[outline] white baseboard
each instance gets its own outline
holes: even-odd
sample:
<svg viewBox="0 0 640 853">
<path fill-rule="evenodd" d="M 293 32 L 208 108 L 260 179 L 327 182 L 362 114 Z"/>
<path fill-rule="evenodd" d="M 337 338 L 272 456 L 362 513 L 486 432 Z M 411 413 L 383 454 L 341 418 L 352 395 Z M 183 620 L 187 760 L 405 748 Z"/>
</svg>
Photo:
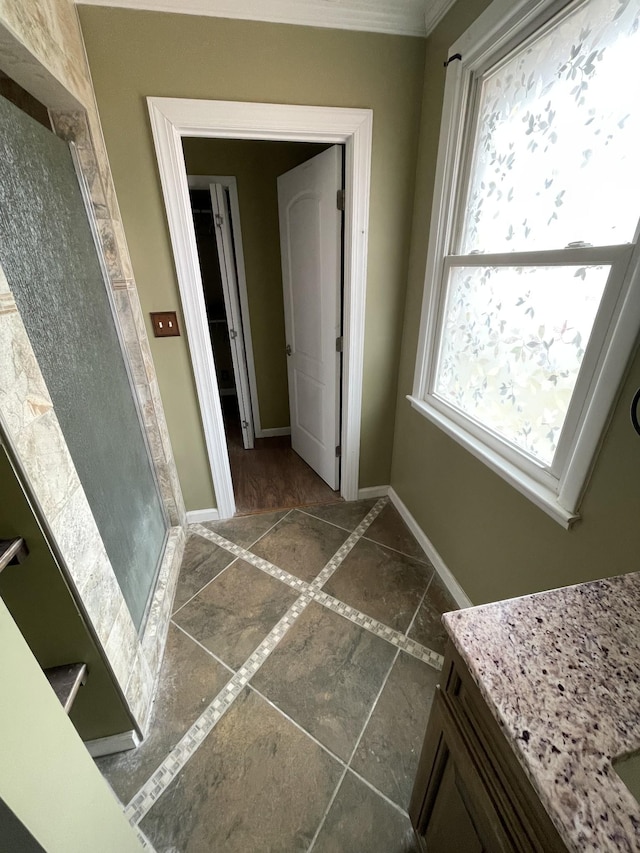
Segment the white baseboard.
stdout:
<svg viewBox="0 0 640 853">
<path fill-rule="evenodd" d="M 219 518 L 219 512 L 217 508 L 206 508 L 208 509 L 203 509 L 186 512 L 186 519 L 188 524 L 199 523 L 218 520 Z"/>
<path fill-rule="evenodd" d="M 131 730 L 126 732 L 85 742 L 85 745 L 91 756 L 95 758 L 136 748 L 140 744 L 140 740 L 135 731 Z"/>
<path fill-rule="evenodd" d="M 387 485 L 382 486 L 377 486 L 360 488 L 358 491 L 358 500 L 371 498 L 384 497 L 388 495 L 390 487 Z"/>
<path fill-rule="evenodd" d="M 280 428 L 270 428 L 257 430 L 255 433 L 255 438 L 263 438 L 283 436 L 287 436 L 291 434 L 291 427 L 282 427 Z"/>
<path fill-rule="evenodd" d="M 436 549 L 403 502 L 392 487 L 388 487 L 388 494 L 391 501 L 394 505 L 434 567 L 440 578 L 460 608 L 473 606 L 472 602 L 466 594 Z"/>
</svg>

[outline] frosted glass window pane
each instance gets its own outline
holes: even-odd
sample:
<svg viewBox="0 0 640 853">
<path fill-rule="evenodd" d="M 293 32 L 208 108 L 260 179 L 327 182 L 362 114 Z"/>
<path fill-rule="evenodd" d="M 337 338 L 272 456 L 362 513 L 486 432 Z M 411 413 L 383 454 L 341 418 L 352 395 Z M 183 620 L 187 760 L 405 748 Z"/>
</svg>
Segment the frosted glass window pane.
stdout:
<svg viewBox="0 0 640 853">
<path fill-rule="evenodd" d="M 640 212 L 640 77 L 637 64 L 640 51 L 640 3 L 634 0 L 591 0 L 487 74 L 482 82 L 475 146 L 463 232 L 461 252 L 529 250 L 564 247 L 571 242 L 582 241 L 596 245 L 619 244 L 632 241 Z"/>
<path fill-rule="evenodd" d="M 450 272 L 435 388 L 435 394 L 547 465 L 552 461 L 609 271 L 609 266 L 574 267 L 543 267 L 455 268 Z"/>
</svg>

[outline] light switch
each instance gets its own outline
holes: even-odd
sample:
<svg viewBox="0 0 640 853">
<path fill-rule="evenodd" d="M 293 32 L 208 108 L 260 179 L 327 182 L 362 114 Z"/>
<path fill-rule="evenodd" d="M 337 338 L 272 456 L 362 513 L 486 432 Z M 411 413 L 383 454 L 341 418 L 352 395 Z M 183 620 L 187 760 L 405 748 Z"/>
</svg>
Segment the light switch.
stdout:
<svg viewBox="0 0 640 853">
<path fill-rule="evenodd" d="M 155 338 L 156 337 L 180 336 L 180 333 L 177 321 L 176 312 L 150 312 Z"/>
</svg>

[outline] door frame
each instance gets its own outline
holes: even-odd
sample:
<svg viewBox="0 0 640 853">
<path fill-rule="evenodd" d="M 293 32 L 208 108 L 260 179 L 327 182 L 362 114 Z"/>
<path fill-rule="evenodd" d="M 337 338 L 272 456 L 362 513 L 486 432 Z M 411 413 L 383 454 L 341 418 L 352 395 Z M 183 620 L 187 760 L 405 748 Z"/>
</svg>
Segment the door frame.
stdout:
<svg viewBox="0 0 640 853">
<path fill-rule="evenodd" d="M 236 262 L 238 293 L 242 326 L 242 333 L 245 357 L 245 365 L 251 402 L 251 415 L 255 437 L 260 438 L 265 436 L 261 426 L 257 390 L 257 385 L 250 318 L 241 222 L 236 176 L 200 175 L 188 174 L 188 184 L 190 189 L 209 190 L 211 184 L 219 184 L 228 190 L 231 212 L 231 226 L 234 237 L 234 253 Z"/>
<path fill-rule="evenodd" d="M 341 494 L 345 500 L 355 500 L 358 496 L 367 258 L 373 111 L 366 109 L 149 97 L 147 101 L 193 367 L 219 518 L 230 518 L 236 510 L 218 388 L 208 334 L 193 222 L 191 217 L 187 174 L 182 145 L 182 137 L 224 138 L 334 143 L 345 145 L 345 191 L 342 410 L 341 445 L 342 449 Z"/>
</svg>

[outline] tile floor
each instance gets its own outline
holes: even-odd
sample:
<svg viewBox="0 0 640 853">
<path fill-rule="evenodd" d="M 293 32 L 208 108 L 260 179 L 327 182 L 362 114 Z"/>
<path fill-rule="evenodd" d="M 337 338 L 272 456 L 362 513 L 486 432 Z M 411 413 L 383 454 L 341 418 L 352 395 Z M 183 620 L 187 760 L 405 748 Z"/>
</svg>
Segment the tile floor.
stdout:
<svg viewBox="0 0 640 853">
<path fill-rule="evenodd" d="M 427 719 L 442 660 L 444 641 L 439 615 L 455 606 L 393 506 L 385 498 L 269 513 L 191 527 L 187 545 L 149 735 L 137 750 L 97 761 L 133 822 L 158 853 L 263 852 L 414 853 L 413 835 L 406 812 Z"/>
</svg>

